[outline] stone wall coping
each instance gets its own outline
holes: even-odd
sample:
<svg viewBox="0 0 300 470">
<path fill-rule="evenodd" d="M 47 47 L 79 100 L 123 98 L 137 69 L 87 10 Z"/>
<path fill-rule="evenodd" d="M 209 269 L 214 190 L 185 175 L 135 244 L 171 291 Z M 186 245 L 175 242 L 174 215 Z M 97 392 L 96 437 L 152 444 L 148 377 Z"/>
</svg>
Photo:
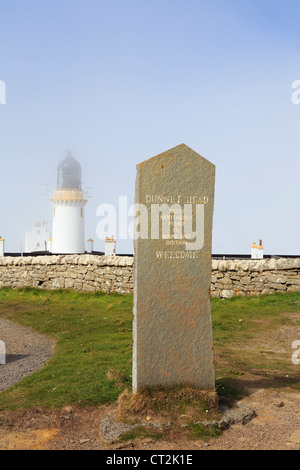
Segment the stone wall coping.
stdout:
<svg viewBox="0 0 300 470">
<path fill-rule="evenodd" d="M 243 271 L 258 272 L 278 270 L 300 269 L 300 257 L 298 258 L 282 258 L 274 259 L 276 258 L 257 260 L 250 259 L 248 260 L 212 260 L 212 270 L 221 272 L 232 271 Z"/>
<path fill-rule="evenodd" d="M 0 266 L 15 266 L 38 265 L 86 265 L 105 266 L 128 267 L 133 266 L 134 261 L 133 257 L 121 256 L 99 256 L 86 254 L 88 255 L 51 255 L 47 256 L 25 257 L 0 257 Z"/>
<path fill-rule="evenodd" d="M 132 267 L 134 263 L 134 258 L 129 256 L 101 256 L 86 254 L 84 255 L 56 255 L 29 257 L 0 257 L 0 266 L 52 265 L 85 265 L 126 267 Z M 254 260 L 241 260 L 237 259 L 229 260 L 212 260 L 212 271 L 226 272 L 229 271 L 261 272 L 266 271 L 300 269 L 300 257 L 298 258 L 286 258 Z"/>
</svg>

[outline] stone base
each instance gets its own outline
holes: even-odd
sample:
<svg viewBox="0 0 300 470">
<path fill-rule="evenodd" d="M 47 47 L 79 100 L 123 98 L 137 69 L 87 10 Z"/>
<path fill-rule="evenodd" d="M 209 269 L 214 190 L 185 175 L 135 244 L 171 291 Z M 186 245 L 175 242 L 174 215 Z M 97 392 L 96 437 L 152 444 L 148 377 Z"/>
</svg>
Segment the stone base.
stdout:
<svg viewBox="0 0 300 470">
<path fill-rule="evenodd" d="M 179 385 L 171 387 L 164 387 L 160 386 L 151 388 L 144 388 L 133 394 L 126 390 L 119 396 L 118 403 L 118 414 L 121 419 L 130 418 L 136 419 L 137 416 L 141 417 L 154 416 L 161 418 L 171 416 L 176 419 L 179 416 L 183 414 L 183 410 L 188 414 L 188 409 L 192 409 L 194 414 L 199 410 L 206 408 L 211 411 L 218 411 L 218 396 L 215 390 L 209 390 L 201 389 L 187 385 Z"/>
</svg>

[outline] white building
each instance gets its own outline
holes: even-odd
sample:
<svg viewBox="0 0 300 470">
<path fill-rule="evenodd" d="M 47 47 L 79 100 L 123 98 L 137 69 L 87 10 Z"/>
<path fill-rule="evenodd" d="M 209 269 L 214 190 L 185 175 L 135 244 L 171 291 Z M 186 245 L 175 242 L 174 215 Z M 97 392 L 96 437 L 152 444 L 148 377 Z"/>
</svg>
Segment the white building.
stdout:
<svg viewBox="0 0 300 470">
<path fill-rule="evenodd" d="M 48 222 L 46 221 L 41 222 L 37 222 L 34 227 L 29 230 L 25 232 L 25 253 L 37 252 L 42 251 L 40 252 L 48 251 L 48 241 L 50 237 L 50 234 L 48 230 Z"/>
<path fill-rule="evenodd" d="M 105 256 L 115 256 L 116 254 L 116 241 L 114 240 L 114 236 L 110 236 L 112 237 L 106 237 L 105 242 Z"/>
<path fill-rule="evenodd" d="M 78 162 L 69 154 L 59 165 L 58 169 L 57 190 L 52 194 L 53 212 L 52 249 L 52 253 L 57 254 L 62 254 L 85 253 L 84 223 L 84 207 L 87 202 L 87 195 L 82 191 L 81 184 L 81 168 Z"/>
<path fill-rule="evenodd" d="M 254 242 L 251 248 L 251 258 L 254 259 L 263 259 L 264 255 L 264 248 L 262 245 L 262 240 L 260 240 L 258 245 Z"/>
</svg>

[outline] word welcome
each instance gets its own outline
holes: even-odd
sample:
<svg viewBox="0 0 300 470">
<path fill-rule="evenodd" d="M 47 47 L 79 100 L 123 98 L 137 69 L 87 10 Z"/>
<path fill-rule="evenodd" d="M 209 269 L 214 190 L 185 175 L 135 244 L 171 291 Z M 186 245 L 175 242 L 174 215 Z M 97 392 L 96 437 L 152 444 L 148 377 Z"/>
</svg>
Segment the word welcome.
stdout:
<svg viewBox="0 0 300 470">
<path fill-rule="evenodd" d="M 127 200 L 127 196 L 119 196 L 119 203 L 118 219 L 119 225 L 119 239 L 129 239 L 174 240 L 186 240 L 185 247 L 186 250 L 201 250 L 204 244 L 204 224 L 205 204 L 209 201 L 184 204 L 183 205 L 176 203 L 171 205 L 166 203 L 160 204 L 133 204 L 128 209 Z M 108 234 L 117 234 L 117 212 L 115 208 L 112 204 L 100 204 L 96 211 L 96 215 L 102 217 L 97 225 L 96 232 L 99 239 L 104 240 Z M 133 219 L 128 225 L 128 217 L 133 217 Z"/>
</svg>

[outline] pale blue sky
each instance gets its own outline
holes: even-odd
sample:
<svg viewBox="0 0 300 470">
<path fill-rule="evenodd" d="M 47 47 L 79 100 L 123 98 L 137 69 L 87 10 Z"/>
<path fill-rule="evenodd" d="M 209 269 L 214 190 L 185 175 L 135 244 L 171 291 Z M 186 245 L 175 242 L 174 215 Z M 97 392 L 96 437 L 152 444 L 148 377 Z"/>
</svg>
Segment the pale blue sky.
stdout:
<svg viewBox="0 0 300 470">
<path fill-rule="evenodd" d="M 0 3 L 0 79 L 7 83 L 7 104 L 0 106 L 1 201 L 0 210 L 0 235 L 6 238 L 6 250 L 17 251 L 27 229 L 38 220 L 52 218 L 49 197 L 41 195 L 43 190 L 39 184 L 47 184 L 49 189 L 55 189 L 57 166 L 69 148 L 82 165 L 85 186 L 92 186 L 90 199 L 86 209 L 86 238 L 95 238 L 95 249 L 104 250 L 103 242 L 96 238 L 96 207 L 102 203 L 117 204 L 119 195 L 127 195 L 129 204 L 133 202 L 136 164 L 181 143 L 185 143 L 216 165 L 216 196 L 213 238 L 213 253 L 249 253 L 252 242 L 263 238 L 266 254 L 300 254 L 299 182 L 300 128 L 300 105 L 292 105 L 292 81 L 300 79 L 300 35 L 299 31 L 300 3 L 295 0 L 108 0 L 12 0 Z M 117 252 L 132 252 L 132 241 L 119 241 Z"/>
</svg>

